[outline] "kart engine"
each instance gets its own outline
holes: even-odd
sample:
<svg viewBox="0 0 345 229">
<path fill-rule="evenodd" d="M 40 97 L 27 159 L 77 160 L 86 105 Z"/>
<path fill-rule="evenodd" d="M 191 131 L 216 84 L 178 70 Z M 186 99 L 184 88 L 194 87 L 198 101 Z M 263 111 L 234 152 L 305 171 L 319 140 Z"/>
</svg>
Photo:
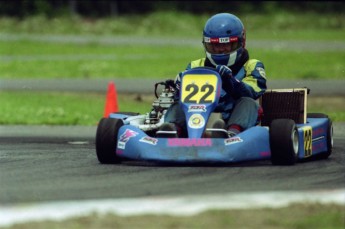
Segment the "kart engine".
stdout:
<svg viewBox="0 0 345 229">
<path fill-rule="evenodd" d="M 175 90 L 174 83 L 172 80 L 168 80 L 164 82 L 155 83 L 155 95 L 157 99 L 152 103 L 153 108 L 149 114 L 148 115 L 147 119 L 145 120 L 145 124 L 155 124 L 159 122 L 163 117 L 169 107 L 173 104 L 174 100 L 174 94 Z M 157 89 L 158 85 L 164 85 L 164 87 L 161 93 L 158 97 L 157 93 Z"/>
</svg>

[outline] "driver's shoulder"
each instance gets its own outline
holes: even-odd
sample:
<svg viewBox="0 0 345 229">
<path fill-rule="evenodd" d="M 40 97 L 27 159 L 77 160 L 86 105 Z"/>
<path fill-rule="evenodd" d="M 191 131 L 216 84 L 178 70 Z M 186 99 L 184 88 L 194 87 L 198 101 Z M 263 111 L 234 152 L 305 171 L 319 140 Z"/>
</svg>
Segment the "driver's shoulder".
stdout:
<svg viewBox="0 0 345 229">
<path fill-rule="evenodd" d="M 263 64 L 260 60 L 256 59 L 249 59 L 244 65 L 245 70 L 248 72 L 249 72 L 253 70 L 257 67 L 263 67 Z"/>
<path fill-rule="evenodd" d="M 191 68 L 201 67 L 205 66 L 205 62 L 206 58 L 202 58 L 195 60 L 191 61 L 189 65 L 187 65 Z"/>
</svg>

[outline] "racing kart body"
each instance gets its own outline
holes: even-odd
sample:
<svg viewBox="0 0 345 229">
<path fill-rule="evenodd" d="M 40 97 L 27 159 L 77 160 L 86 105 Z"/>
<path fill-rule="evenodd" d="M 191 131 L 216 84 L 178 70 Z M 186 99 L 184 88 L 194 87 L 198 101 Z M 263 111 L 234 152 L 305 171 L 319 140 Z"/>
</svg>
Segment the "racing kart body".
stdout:
<svg viewBox="0 0 345 229">
<path fill-rule="evenodd" d="M 332 152 L 333 142 L 333 130 L 332 123 L 328 116 L 320 113 L 306 114 L 306 107 L 307 89 L 294 89 L 272 90 L 262 97 L 261 102 L 265 119 L 259 124 L 242 132 L 234 137 L 218 138 L 210 138 L 212 131 L 222 131 L 212 128 L 212 116 L 219 100 L 222 82 L 219 73 L 211 69 L 202 67 L 189 70 L 184 73 L 181 78 L 180 98 L 179 103 L 183 110 L 186 117 L 188 137 L 180 138 L 173 136 L 160 137 L 157 132 L 164 122 L 164 117 L 167 110 L 173 102 L 174 89 L 167 81 L 158 83 L 165 86 L 160 95 L 158 96 L 155 89 L 157 100 L 153 102 L 153 107 L 151 111 L 145 114 L 138 114 L 133 112 L 113 113 L 106 117 L 101 119 L 97 127 L 96 140 L 96 152 L 98 160 L 102 163 L 119 163 L 124 160 L 136 160 L 179 163 L 233 163 L 258 160 L 270 160 L 275 165 L 292 165 L 299 161 L 314 157 L 328 158 Z M 296 96 L 297 92 L 298 101 L 302 101 L 302 109 L 300 104 L 292 108 L 283 104 L 289 94 Z M 297 116 L 286 111 L 278 112 L 274 109 L 277 105 L 271 105 L 271 101 L 297 111 Z M 280 97 L 283 97 L 278 101 L 273 101 Z"/>
</svg>

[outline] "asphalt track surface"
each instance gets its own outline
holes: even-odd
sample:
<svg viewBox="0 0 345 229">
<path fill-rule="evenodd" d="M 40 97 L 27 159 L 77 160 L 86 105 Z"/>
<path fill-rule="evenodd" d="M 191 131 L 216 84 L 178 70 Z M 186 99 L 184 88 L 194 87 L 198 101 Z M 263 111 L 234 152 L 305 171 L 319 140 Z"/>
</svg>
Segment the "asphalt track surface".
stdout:
<svg viewBox="0 0 345 229">
<path fill-rule="evenodd" d="M 173 196 L 260 192 L 271 191 L 328 191 L 344 189 L 345 159 L 345 123 L 337 123 L 335 126 L 334 151 L 328 160 L 316 160 L 297 164 L 293 166 L 274 166 L 268 161 L 262 161 L 237 164 L 205 165 L 184 166 L 180 165 L 165 165 L 141 162 L 129 162 L 118 165 L 105 165 L 98 162 L 95 151 L 95 139 L 96 127 L 40 126 L 27 127 L 23 126 L 0 126 L 0 147 L 0 180 L 1 184 L 0 203 L 5 205 L 32 202 L 98 199 L 147 197 L 162 196 Z"/>
<path fill-rule="evenodd" d="M 166 79 L 143 79 L 140 77 L 133 79 L 123 79 L 119 77 L 112 79 L 65 79 L 67 78 L 56 79 L 0 79 L 0 90 L 6 90 L 11 91 L 20 90 L 33 91 L 31 90 L 50 91 L 62 91 L 85 92 L 106 92 L 107 88 L 109 82 L 114 82 L 118 93 L 133 93 L 154 94 L 154 84 Z M 344 84 L 344 80 L 270 80 L 268 83 L 268 89 L 295 88 L 301 88 L 306 87 L 310 89 L 310 96 L 345 96 Z M 175 77 L 171 77 L 172 80 Z"/>
</svg>

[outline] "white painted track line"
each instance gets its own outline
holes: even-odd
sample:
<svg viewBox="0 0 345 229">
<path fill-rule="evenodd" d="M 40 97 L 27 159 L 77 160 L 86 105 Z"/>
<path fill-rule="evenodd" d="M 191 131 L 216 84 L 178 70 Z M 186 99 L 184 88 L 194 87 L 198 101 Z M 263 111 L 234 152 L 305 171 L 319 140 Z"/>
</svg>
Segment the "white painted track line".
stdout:
<svg viewBox="0 0 345 229">
<path fill-rule="evenodd" d="M 273 208 L 278 208 L 285 207 L 294 203 L 307 203 L 334 204 L 345 205 L 345 188 L 338 190 L 299 191 L 279 192 L 232 193 L 221 195 L 206 195 L 173 197 L 151 197 L 126 199 L 109 199 L 95 200 L 73 201 L 61 201 L 37 203 L 32 203 L 8 205 L 0 205 L 0 226 L 8 226 L 17 223 L 21 223 L 30 221 L 53 220 L 62 220 L 73 217 L 84 216 L 94 213 L 102 214 L 111 213 L 121 216 L 137 215 L 144 214 L 163 214 L 183 216 L 191 216 L 210 209 L 228 209 Z"/>
</svg>

